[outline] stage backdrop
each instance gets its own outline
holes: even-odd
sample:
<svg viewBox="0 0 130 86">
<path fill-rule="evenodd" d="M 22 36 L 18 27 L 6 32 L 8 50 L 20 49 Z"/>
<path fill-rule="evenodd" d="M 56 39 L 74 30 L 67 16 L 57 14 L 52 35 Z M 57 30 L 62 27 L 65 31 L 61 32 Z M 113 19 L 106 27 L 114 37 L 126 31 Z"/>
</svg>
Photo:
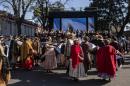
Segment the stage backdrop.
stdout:
<svg viewBox="0 0 130 86">
<path fill-rule="evenodd" d="M 59 30 L 60 28 L 60 18 L 54 18 L 53 24 L 55 24 L 53 26 L 54 30 Z"/>
<path fill-rule="evenodd" d="M 94 30 L 94 24 L 95 20 L 94 22 L 94 17 L 89 17 L 88 20 L 88 30 L 91 32 L 95 31 Z"/>
<path fill-rule="evenodd" d="M 86 18 L 61 18 L 61 21 L 60 18 L 54 18 L 53 24 L 55 24 L 53 26 L 54 30 L 59 30 L 60 28 L 60 23 L 62 28 L 65 32 L 69 27 L 70 25 L 74 28 L 72 29 L 76 31 L 77 29 L 85 31 L 87 30 L 92 31 L 94 31 L 94 17 L 90 17 Z"/>
</svg>

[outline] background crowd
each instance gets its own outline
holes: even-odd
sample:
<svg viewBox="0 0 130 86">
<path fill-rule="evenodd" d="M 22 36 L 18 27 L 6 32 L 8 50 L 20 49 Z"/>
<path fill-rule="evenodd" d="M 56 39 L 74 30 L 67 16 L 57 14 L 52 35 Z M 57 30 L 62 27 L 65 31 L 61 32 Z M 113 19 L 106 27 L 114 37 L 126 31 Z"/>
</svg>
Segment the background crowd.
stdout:
<svg viewBox="0 0 130 86">
<path fill-rule="evenodd" d="M 93 67 L 97 67 L 98 76 L 104 79 L 108 79 L 111 80 L 111 78 L 115 77 L 117 71 L 119 67 L 121 67 L 124 62 L 124 54 L 128 53 L 130 49 L 130 43 L 129 39 L 124 36 L 118 38 L 113 34 L 90 33 L 78 30 L 76 31 L 69 30 L 65 32 L 59 30 L 55 31 L 51 30 L 52 31 L 45 31 L 44 30 L 42 34 L 36 34 L 36 37 L 31 37 L 23 36 L 25 37 L 15 36 L 0 36 L 0 82 L 5 82 L 3 83 L 7 84 L 11 77 L 11 69 L 12 71 L 17 68 L 21 68 L 27 70 L 33 70 L 34 65 L 35 66 L 40 66 L 48 72 L 51 72 L 51 70 L 57 68 L 61 67 L 67 69 L 66 74 L 70 76 L 73 79 L 77 81 L 81 77 L 85 77 L 87 76 L 87 72 Z"/>
</svg>

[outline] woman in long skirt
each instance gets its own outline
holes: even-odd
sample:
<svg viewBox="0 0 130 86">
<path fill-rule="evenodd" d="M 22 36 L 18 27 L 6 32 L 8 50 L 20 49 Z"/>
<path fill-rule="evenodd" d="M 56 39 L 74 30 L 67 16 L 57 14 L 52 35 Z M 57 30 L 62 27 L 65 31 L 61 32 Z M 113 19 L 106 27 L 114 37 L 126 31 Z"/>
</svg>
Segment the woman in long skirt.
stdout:
<svg viewBox="0 0 130 86">
<path fill-rule="evenodd" d="M 54 46 L 46 44 L 46 48 L 47 48 L 45 51 L 44 55 L 42 57 L 46 58 L 45 59 L 41 64 L 42 67 L 48 71 L 46 72 L 50 72 L 50 70 L 57 68 L 57 62 L 55 53 L 54 48 Z"/>
<path fill-rule="evenodd" d="M 82 49 L 79 44 L 78 40 L 75 40 L 74 43 L 74 45 L 72 45 L 71 50 L 71 57 L 70 55 L 71 59 L 70 64 L 69 76 L 74 78 L 74 80 L 78 81 L 79 78 L 84 77 L 85 77 L 85 71 L 83 63 L 84 58 L 83 57 L 83 53 Z"/>
<path fill-rule="evenodd" d="M 105 40 L 104 43 L 105 41 L 105 46 L 100 48 L 99 49 L 97 52 L 96 57 L 96 61 L 97 65 L 96 63 L 98 74 L 98 76 L 105 80 L 109 79 L 107 80 L 111 81 L 111 78 L 114 78 L 116 74 L 116 49 L 112 46 L 110 44 L 109 40 Z"/>
<path fill-rule="evenodd" d="M 1 43 L 1 37 L 0 40 L 0 86 L 6 86 L 7 85 L 9 80 L 10 80 L 10 75 L 11 77 L 10 73 L 9 68 L 9 63 L 7 62 L 7 58 L 4 52 L 4 49 Z"/>
<path fill-rule="evenodd" d="M 85 73 L 87 73 L 89 69 L 91 69 L 92 64 L 92 60 L 90 52 L 91 49 L 89 45 L 91 43 L 88 42 L 89 38 L 87 37 L 85 37 L 84 40 L 84 42 L 82 42 L 81 46 L 83 50 L 84 56 L 84 61 L 83 61 L 85 69 Z"/>
</svg>

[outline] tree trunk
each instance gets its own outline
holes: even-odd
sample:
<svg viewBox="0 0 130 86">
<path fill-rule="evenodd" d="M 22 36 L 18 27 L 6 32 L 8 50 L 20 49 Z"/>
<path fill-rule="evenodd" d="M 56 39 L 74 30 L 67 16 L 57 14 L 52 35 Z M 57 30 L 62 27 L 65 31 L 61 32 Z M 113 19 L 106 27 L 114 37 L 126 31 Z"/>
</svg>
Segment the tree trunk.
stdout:
<svg viewBox="0 0 130 86">
<path fill-rule="evenodd" d="M 123 23 L 122 27 L 121 25 L 121 30 L 119 31 L 118 36 L 119 37 L 123 35 L 125 26 L 129 21 L 129 13 L 128 13 L 124 22 Z"/>
<path fill-rule="evenodd" d="M 18 21 L 16 22 L 17 26 L 17 32 L 18 36 L 21 36 L 21 28 L 22 22 Z"/>
<path fill-rule="evenodd" d="M 126 17 L 124 21 L 122 27 L 121 25 L 121 29 L 119 33 L 118 32 L 118 36 L 124 35 L 123 34 L 125 26 L 129 21 L 130 15 L 130 0 L 128 0 L 128 12 Z"/>
<path fill-rule="evenodd" d="M 45 23 L 43 19 L 42 21 L 42 29 L 45 30 L 46 30 Z"/>
</svg>

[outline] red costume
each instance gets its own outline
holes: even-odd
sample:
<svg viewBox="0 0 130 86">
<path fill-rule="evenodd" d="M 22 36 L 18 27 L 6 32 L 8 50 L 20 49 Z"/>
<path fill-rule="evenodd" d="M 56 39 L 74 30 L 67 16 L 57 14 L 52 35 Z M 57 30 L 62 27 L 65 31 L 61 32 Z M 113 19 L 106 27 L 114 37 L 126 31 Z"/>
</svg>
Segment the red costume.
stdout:
<svg viewBox="0 0 130 86">
<path fill-rule="evenodd" d="M 75 69 L 77 65 L 81 62 L 81 60 L 79 56 L 83 57 L 83 53 L 81 48 L 79 44 L 75 45 L 72 45 L 71 50 L 71 55 L 72 63 L 72 67 Z"/>
<path fill-rule="evenodd" d="M 28 56 L 23 65 L 24 68 L 30 70 L 32 69 L 33 65 L 33 63 L 32 56 Z"/>
<path fill-rule="evenodd" d="M 114 77 L 116 73 L 116 49 L 110 45 L 106 45 L 106 46 L 101 48 L 97 51 L 96 60 L 97 69 L 100 77 L 104 76 L 103 77 L 105 76 L 106 78 L 106 76 L 110 78 L 110 77 Z M 103 75 L 104 74 L 106 75 Z"/>
</svg>

